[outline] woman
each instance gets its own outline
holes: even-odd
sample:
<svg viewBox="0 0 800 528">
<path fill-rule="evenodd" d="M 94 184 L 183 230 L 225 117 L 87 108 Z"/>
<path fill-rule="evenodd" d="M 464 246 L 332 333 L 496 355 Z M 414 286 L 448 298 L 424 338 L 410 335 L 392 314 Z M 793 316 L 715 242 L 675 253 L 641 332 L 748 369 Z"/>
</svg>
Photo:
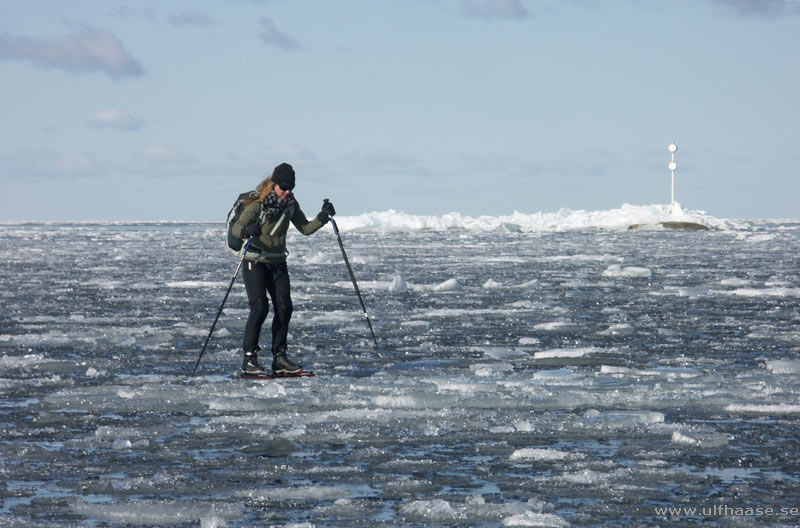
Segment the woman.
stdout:
<svg viewBox="0 0 800 528">
<path fill-rule="evenodd" d="M 286 236 L 290 222 L 303 234 L 310 235 L 324 226 L 336 212 L 329 201 L 324 202 L 321 212 L 310 222 L 300 208 L 292 192 L 295 186 L 295 173 L 291 165 L 283 163 L 275 167 L 271 176 L 260 183 L 256 189 L 256 195 L 246 207 L 232 229 L 234 235 L 243 239 L 253 237 L 243 264 L 243 276 L 250 308 L 243 339 L 244 359 L 241 373 L 248 375 L 265 375 L 265 370 L 258 364 L 257 353 L 260 349 L 258 343 L 262 326 L 269 312 L 268 293 L 273 305 L 272 336 L 273 375 L 298 374 L 303 368 L 287 358 L 287 335 L 293 308 L 290 293 L 290 283 L 286 260 Z"/>
</svg>

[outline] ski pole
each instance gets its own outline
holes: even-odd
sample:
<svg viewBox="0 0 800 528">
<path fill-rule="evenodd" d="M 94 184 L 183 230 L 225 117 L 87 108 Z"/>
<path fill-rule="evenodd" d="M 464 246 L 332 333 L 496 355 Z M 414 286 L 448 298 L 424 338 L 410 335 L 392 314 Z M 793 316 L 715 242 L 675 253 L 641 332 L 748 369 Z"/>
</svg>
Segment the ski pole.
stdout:
<svg viewBox="0 0 800 528">
<path fill-rule="evenodd" d="M 224 306 L 241 268 L 243 261 L 253 239 L 250 237 L 245 246 L 240 260 L 221 304 L 215 318 L 193 370 L 191 377 L 194 377 L 196 371 L 209 342 L 211 336 L 221 314 Z"/>
<path fill-rule="evenodd" d="M 364 316 L 376 346 L 378 349 L 378 343 L 362 297 L 355 277 L 351 266 L 345 251 L 341 237 L 339 233 L 338 227 L 334 219 L 331 216 L 330 221 L 337 238 L 344 260 L 356 293 L 359 299 L 363 312 Z M 328 198 L 323 201 L 328 202 Z"/>
</svg>

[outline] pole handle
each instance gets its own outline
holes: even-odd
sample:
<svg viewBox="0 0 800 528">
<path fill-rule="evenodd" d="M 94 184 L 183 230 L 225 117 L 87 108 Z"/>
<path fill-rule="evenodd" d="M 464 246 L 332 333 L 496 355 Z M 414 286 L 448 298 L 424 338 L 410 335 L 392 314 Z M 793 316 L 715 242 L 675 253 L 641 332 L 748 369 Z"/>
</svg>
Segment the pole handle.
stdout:
<svg viewBox="0 0 800 528">
<path fill-rule="evenodd" d="M 332 216 L 329 219 L 336 235 L 339 236 L 339 232 L 338 227 Z M 325 204 L 329 203 L 331 201 L 327 198 L 326 197 L 323 201 L 324 205 Z"/>
</svg>

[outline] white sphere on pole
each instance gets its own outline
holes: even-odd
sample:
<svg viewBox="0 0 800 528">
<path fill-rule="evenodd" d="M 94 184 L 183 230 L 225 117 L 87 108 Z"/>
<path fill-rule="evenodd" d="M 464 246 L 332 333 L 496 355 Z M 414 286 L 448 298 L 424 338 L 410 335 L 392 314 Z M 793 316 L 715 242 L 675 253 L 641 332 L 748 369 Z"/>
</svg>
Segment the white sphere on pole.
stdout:
<svg viewBox="0 0 800 528">
<path fill-rule="evenodd" d="M 675 153 L 678 149 L 677 145 L 673 141 L 668 147 L 668 149 L 671 154 L 671 160 L 668 166 L 671 172 L 671 190 L 670 207 L 669 209 L 670 213 L 674 215 L 680 213 L 680 206 L 676 204 L 675 199 L 675 171 L 677 167 L 675 160 Z"/>
</svg>

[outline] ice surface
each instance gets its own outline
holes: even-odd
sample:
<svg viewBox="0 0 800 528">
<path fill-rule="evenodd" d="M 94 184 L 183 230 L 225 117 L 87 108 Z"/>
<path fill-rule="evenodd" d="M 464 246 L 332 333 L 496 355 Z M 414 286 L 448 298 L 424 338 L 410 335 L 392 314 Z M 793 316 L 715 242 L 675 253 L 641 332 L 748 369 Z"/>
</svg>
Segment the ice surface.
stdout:
<svg viewBox="0 0 800 528">
<path fill-rule="evenodd" d="M 209 527 L 270 526 L 552 526 L 797 525 L 798 516 L 671 518 L 655 508 L 713 505 L 794 507 L 800 483 L 800 336 L 798 222 L 724 221 L 684 210 L 684 214 L 715 228 L 702 233 L 627 230 L 627 224 L 658 221 L 663 208 L 623 206 L 619 210 L 472 218 L 456 214 L 432 218 L 382 213 L 340 219 L 340 229 L 380 344 L 374 347 L 336 241 L 328 228 L 313 237 L 289 236 L 294 309 L 289 353 L 318 376 L 311 378 L 271 381 L 238 380 L 241 334 L 249 311 L 240 278 L 234 287 L 194 379 L 188 379 L 237 261 L 223 250 L 221 224 L 54 224 L 0 225 L 0 425 L 0 526 L 192 526 Z M 31 251 L 38 257 L 36 271 L 31 272 Z"/>
<path fill-rule="evenodd" d="M 72 508 L 77 513 L 92 518 L 114 523 L 145 525 L 176 525 L 187 522 L 200 521 L 205 526 L 219 525 L 220 520 L 229 520 L 241 518 L 243 509 L 241 505 L 215 504 L 199 505 L 192 502 L 185 503 L 180 501 L 166 500 L 162 501 L 144 500 L 111 504 L 105 503 L 91 503 L 78 499 L 73 502 Z"/>
</svg>

